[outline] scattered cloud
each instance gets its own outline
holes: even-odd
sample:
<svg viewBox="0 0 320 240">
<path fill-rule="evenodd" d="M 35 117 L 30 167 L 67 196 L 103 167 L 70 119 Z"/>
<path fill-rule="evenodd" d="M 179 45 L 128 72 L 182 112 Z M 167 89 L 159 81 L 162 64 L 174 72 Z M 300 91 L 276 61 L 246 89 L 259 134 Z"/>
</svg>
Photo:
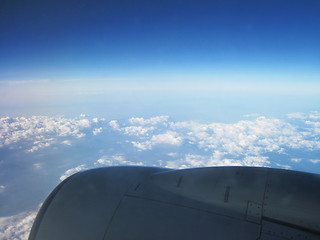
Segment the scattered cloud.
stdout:
<svg viewBox="0 0 320 240">
<path fill-rule="evenodd" d="M 140 118 L 130 118 L 129 121 L 131 124 L 144 125 L 156 125 L 161 123 L 163 124 L 167 123 L 169 117 L 167 116 L 156 116 L 158 117 L 153 117 L 148 119 Z"/>
<path fill-rule="evenodd" d="M 301 162 L 302 158 L 291 158 L 291 161 L 297 163 Z"/>
<path fill-rule="evenodd" d="M 70 176 L 78 172 L 85 170 L 86 170 L 89 168 L 85 165 L 87 164 L 83 164 L 81 165 L 80 165 L 74 168 L 69 169 L 60 177 L 60 181 L 62 181 L 69 177 Z"/>
<path fill-rule="evenodd" d="M 71 140 L 66 140 L 62 141 L 62 145 L 63 144 L 70 146 L 72 145 L 70 141 Z"/>
<path fill-rule="evenodd" d="M 168 156 L 173 157 L 175 157 L 179 155 L 176 153 L 170 152 L 172 153 L 168 153 Z"/>
<path fill-rule="evenodd" d="M 93 135 L 99 135 L 97 134 L 101 133 L 102 129 L 102 127 L 98 128 L 95 128 L 93 131 Z"/>
<path fill-rule="evenodd" d="M 20 143 L 24 141 L 27 141 L 32 143 L 29 149 L 26 150 L 29 152 L 33 152 L 38 150 L 44 148 L 48 147 L 55 143 L 57 138 L 70 137 L 82 138 L 87 135 L 81 131 L 91 127 L 92 123 L 89 119 L 79 118 L 70 119 L 72 118 L 55 117 L 39 116 L 34 116 L 29 118 L 22 117 L 10 118 L 11 117 L 0 118 L 0 148 L 8 145 L 12 146 L 17 143 Z M 67 143 L 68 139 L 64 142 Z"/>
<path fill-rule="evenodd" d="M 288 115 L 286 116 L 290 119 L 295 119 L 293 118 L 300 119 L 305 119 L 306 117 L 307 116 L 303 113 L 299 112 L 295 113 L 286 114 Z"/>
<path fill-rule="evenodd" d="M 315 164 L 320 163 L 320 159 L 313 159 L 315 160 L 310 160 L 310 162 Z"/>
<path fill-rule="evenodd" d="M 37 211 L 32 211 L 30 212 L 24 212 L 17 215 L 6 217 L 0 217 L 0 239 L 7 240 L 17 239 L 22 240 L 27 240 L 33 223 L 37 213 Z"/>
<path fill-rule="evenodd" d="M 126 160 L 124 156 L 120 155 L 114 155 L 110 156 L 104 156 L 96 161 L 94 164 L 95 167 L 110 166 L 115 166 L 128 165 L 132 165 L 141 166 L 144 164 L 141 162 L 137 162 Z"/>
<path fill-rule="evenodd" d="M 312 111 L 310 115 L 309 113 L 309 118 L 313 119 L 314 120 L 319 120 L 320 118 L 320 112 L 316 111 L 313 111 L 313 113 Z"/>
<path fill-rule="evenodd" d="M 216 153 L 211 156 L 200 155 L 188 154 L 183 158 L 178 160 L 171 161 L 167 161 L 165 167 L 170 168 L 178 169 L 191 168 L 205 167 L 220 166 L 248 166 L 265 167 L 269 166 L 270 162 L 268 161 L 268 157 L 247 156 L 243 159 L 224 158 L 222 154 Z"/>
<path fill-rule="evenodd" d="M 109 122 L 109 124 L 113 129 L 118 130 L 120 129 L 120 127 L 117 120 L 113 120 Z"/>
<path fill-rule="evenodd" d="M 139 136 L 146 135 L 150 134 L 148 133 L 152 131 L 156 128 L 152 127 L 148 127 L 136 126 L 127 126 L 129 127 L 125 127 L 120 130 L 124 132 L 124 134 L 130 135 L 134 135 Z"/>
</svg>

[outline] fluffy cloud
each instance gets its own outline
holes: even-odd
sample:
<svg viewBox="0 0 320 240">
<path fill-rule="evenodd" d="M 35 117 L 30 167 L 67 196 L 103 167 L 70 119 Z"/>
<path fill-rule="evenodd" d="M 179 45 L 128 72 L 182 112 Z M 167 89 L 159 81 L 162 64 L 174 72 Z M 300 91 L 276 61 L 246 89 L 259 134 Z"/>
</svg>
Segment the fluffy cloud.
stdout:
<svg viewBox="0 0 320 240">
<path fill-rule="evenodd" d="M 167 161 L 164 167 L 177 169 L 192 168 L 218 166 L 253 166 L 260 167 L 264 166 L 265 167 L 269 165 L 268 157 L 256 156 L 247 156 L 243 159 L 223 158 L 223 154 L 217 153 L 217 152 L 210 156 L 187 154 L 184 158 L 177 160 L 171 161 Z"/>
<path fill-rule="evenodd" d="M 33 223 L 37 213 L 37 211 L 33 211 L 31 212 L 24 212 L 17 215 L 12 216 L 8 217 L 0 217 L 0 239 L 5 240 L 11 240 L 16 239 L 23 240 L 27 240 Z"/>
<path fill-rule="evenodd" d="M 153 135 L 150 140 L 149 140 L 142 142 L 132 141 L 132 144 L 137 148 L 140 150 L 143 150 L 152 149 L 153 146 L 161 144 L 166 144 L 179 146 L 182 142 L 182 138 L 175 132 L 171 131 L 167 131 L 166 133 L 162 134 Z"/>
<path fill-rule="evenodd" d="M 109 124 L 113 129 L 118 130 L 120 129 L 120 127 L 117 120 L 111 120 L 109 123 Z"/>
<path fill-rule="evenodd" d="M 102 127 L 98 128 L 95 128 L 93 131 L 93 135 L 99 135 L 97 134 L 101 133 L 102 129 Z"/>
<path fill-rule="evenodd" d="M 12 118 L 8 117 L 0 119 L 0 147 L 11 145 L 12 146 L 16 143 L 24 141 L 32 142 L 31 147 L 26 151 L 33 152 L 43 148 L 51 146 L 60 137 L 67 137 L 72 136 L 78 138 L 84 137 L 86 133 L 80 132 L 83 130 L 91 127 L 92 122 L 97 122 L 97 119 L 90 121 L 89 119 L 81 118 L 74 118 L 74 119 L 59 117 L 34 116 L 29 118 L 21 117 Z M 95 131 L 101 131 L 100 129 Z"/>
<path fill-rule="evenodd" d="M 273 153 L 280 154 L 286 154 L 294 149 L 296 150 L 313 151 L 320 150 L 320 143 L 319 139 L 320 131 L 320 122 L 316 119 L 320 115 L 317 111 L 310 114 L 304 114 L 300 113 L 287 115 L 287 119 L 268 118 L 261 116 L 251 120 L 244 120 L 233 124 L 217 123 L 202 123 L 190 121 L 175 122 L 169 121 L 167 117 L 146 119 L 140 118 L 132 118 L 126 123 L 119 124 L 117 121 L 113 121 L 109 124 L 125 135 L 136 136 L 128 141 L 139 151 L 150 150 L 156 145 L 167 144 L 178 148 L 183 145 L 193 145 L 203 154 L 191 155 L 186 151 L 185 158 L 170 161 L 164 166 L 177 168 L 207 166 L 224 166 L 229 165 L 240 166 L 269 166 L 270 162 L 268 158 L 265 154 Z M 293 162 L 298 162 L 298 159 L 292 159 Z M 151 125 L 152 129 L 148 129 Z M 292 118 L 294 121 L 290 122 Z"/>
<path fill-rule="evenodd" d="M 62 181 L 69 177 L 70 176 L 78 172 L 85 170 L 86 170 L 89 168 L 85 165 L 87 164 L 83 164 L 81 165 L 80 165 L 74 168 L 69 169 L 60 177 L 60 181 Z"/>
<path fill-rule="evenodd" d="M 121 129 L 125 134 L 130 135 L 140 136 L 145 135 L 149 135 L 149 132 L 153 131 L 156 128 L 152 127 L 148 127 L 136 126 L 127 126 L 129 127 L 125 127 Z"/>
<path fill-rule="evenodd" d="M 69 169 L 60 177 L 60 181 L 64 180 L 70 176 L 78 172 L 90 169 L 97 167 L 101 167 L 114 166 L 128 165 L 143 166 L 143 162 L 137 162 L 126 160 L 124 156 L 120 155 L 104 155 L 99 159 L 92 164 L 82 164 L 73 168 Z"/>
<path fill-rule="evenodd" d="M 124 156 L 120 155 L 114 155 L 112 156 L 104 156 L 96 161 L 94 164 L 95 167 L 110 166 L 130 165 L 142 166 L 144 164 L 141 162 L 135 162 L 127 160 L 126 160 Z"/>
<path fill-rule="evenodd" d="M 199 148 L 213 151 L 218 149 L 227 154 L 238 155 L 257 155 L 267 152 L 273 152 L 282 153 L 288 148 L 298 149 L 305 148 L 311 150 L 320 149 L 320 143 L 316 137 L 320 134 L 320 122 L 311 121 L 309 120 L 304 122 L 303 129 L 284 120 L 263 117 L 259 117 L 253 120 L 240 121 L 236 123 L 232 124 L 217 123 L 205 124 L 190 121 L 188 122 L 168 122 L 168 126 L 155 126 L 150 130 L 128 125 L 120 128 L 118 123 L 114 121 L 112 124 L 125 134 L 143 136 L 140 141 L 135 140 L 131 143 L 141 150 L 151 149 L 154 145 L 164 144 L 180 145 L 183 141 L 191 143 L 197 144 Z M 129 120 L 129 123 L 135 123 L 145 124 L 152 121 L 149 119 L 134 118 Z M 146 136 L 145 132 L 150 132 L 152 129 L 152 134 Z"/>
<path fill-rule="evenodd" d="M 162 124 L 166 124 L 168 120 L 169 117 L 167 116 L 156 116 L 158 117 L 153 117 L 148 119 L 140 118 L 130 118 L 129 121 L 131 124 L 146 125 L 156 125 L 161 123 Z"/>
</svg>

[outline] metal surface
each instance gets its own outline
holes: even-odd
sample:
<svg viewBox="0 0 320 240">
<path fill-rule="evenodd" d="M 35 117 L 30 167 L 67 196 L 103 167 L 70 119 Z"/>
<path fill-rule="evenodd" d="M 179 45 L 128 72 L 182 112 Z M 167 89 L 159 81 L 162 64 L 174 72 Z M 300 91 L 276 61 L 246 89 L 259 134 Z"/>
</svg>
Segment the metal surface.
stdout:
<svg viewBox="0 0 320 240">
<path fill-rule="evenodd" d="M 141 167 L 113 167 L 90 170 L 74 175 L 54 190 L 40 210 L 30 234 L 29 240 L 72 239 L 126 240 L 175 239 L 278 239 L 320 239 L 320 179 L 319 175 L 291 171 L 262 168 L 234 167 L 200 168 L 196 169 L 176 170 Z"/>
</svg>

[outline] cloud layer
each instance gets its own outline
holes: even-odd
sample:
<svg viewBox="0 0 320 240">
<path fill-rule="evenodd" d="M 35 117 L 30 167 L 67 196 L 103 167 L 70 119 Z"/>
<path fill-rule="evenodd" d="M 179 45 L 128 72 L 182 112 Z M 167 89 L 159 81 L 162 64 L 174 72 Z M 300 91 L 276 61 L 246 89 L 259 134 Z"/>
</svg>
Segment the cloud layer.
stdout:
<svg viewBox="0 0 320 240">
<path fill-rule="evenodd" d="M 97 167 L 124 165 L 134 165 L 164 167 L 177 169 L 197 167 L 220 166 L 262 166 L 301 170 L 306 163 L 312 166 L 313 172 L 320 172 L 320 162 L 319 158 L 320 148 L 320 112 L 313 112 L 308 114 L 302 113 L 289 114 L 284 118 L 280 119 L 261 116 L 254 114 L 248 115 L 245 120 L 234 123 L 228 123 L 184 121 L 174 121 L 167 116 L 160 116 L 149 118 L 130 118 L 126 120 L 114 120 L 108 121 L 83 115 L 75 118 L 36 116 L 28 118 L 22 117 L 12 118 L 8 117 L 0 119 L 0 150 L 10 155 L 19 150 L 22 159 L 34 159 L 29 169 L 32 173 L 44 174 L 48 167 L 58 163 L 52 162 L 48 165 L 48 161 L 57 161 L 55 156 L 63 156 L 59 163 L 57 181 L 61 181 L 74 173 Z M 21 212 L 20 214 L 0 218 L 0 239 L 27 239 L 36 212 Z M 0 180 L 0 197 L 5 198 L 12 186 Z M 34 158 L 37 153 L 40 157 Z M 8 157 L 8 161 L 14 158 Z M 48 150 L 54 149 L 53 153 Z M 3 171 L 12 170 L 8 168 Z"/>
<path fill-rule="evenodd" d="M 30 148 L 25 150 L 32 152 L 48 147 L 57 142 L 64 137 L 68 137 L 81 138 L 85 136 L 84 130 L 89 129 L 93 126 L 97 125 L 100 121 L 96 118 L 91 120 L 86 118 L 84 114 L 78 118 L 51 117 L 43 116 L 35 116 L 28 118 L 23 117 L 9 118 L 11 117 L 0 118 L 0 147 L 19 145 L 24 141 L 27 143 Z M 102 128 L 94 128 L 92 132 L 95 135 L 99 134 L 102 130 Z M 66 140 L 61 142 L 67 145 L 71 145 L 70 141 Z"/>
</svg>

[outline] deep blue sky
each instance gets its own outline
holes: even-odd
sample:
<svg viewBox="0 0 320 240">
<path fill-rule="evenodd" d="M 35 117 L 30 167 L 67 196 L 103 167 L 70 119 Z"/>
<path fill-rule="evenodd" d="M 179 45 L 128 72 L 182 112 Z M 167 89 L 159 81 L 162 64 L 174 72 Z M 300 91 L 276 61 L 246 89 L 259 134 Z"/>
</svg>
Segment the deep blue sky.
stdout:
<svg viewBox="0 0 320 240">
<path fill-rule="evenodd" d="M 320 2 L 316 0 L 285 1 L 281 0 L 255 1 L 246 1 L 227 0 L 219 1 L 171 0 L 143 1 L 122 0 L 112 1 L 83 1 L 79 0 L 55 1 L 28 1 L 2 0 L 0 4 L 0 80 L 48 79 L 73 78 L 138 77 L 160 75 L 166 76 L 215 75 L 250 75 L 273 75 L 303 76 L 311 80 L 319 76 L 320 56 Z"/>
<path fill-rule="evenodd" d="M 243 114 L 257 113 L 267 115 L 278 115 L 295 112 L 307 112 L 320 109 L 320 0 L 271 0 L 265 1 L 207 0 L 158 0 L 136 1 L 130 0 L 98 1 L 92 0 L 40 1 L 0 0 L 0 116 L 72 114 L 88 113 L 94 115 L 106 115 L 112 118 L 138 116 L 168 115 L 183 119 L 206 119 L 222 121 L 238 121 Z"/>
</svg>

